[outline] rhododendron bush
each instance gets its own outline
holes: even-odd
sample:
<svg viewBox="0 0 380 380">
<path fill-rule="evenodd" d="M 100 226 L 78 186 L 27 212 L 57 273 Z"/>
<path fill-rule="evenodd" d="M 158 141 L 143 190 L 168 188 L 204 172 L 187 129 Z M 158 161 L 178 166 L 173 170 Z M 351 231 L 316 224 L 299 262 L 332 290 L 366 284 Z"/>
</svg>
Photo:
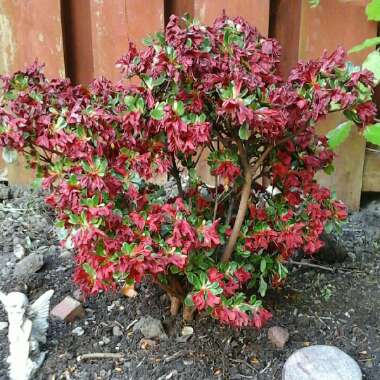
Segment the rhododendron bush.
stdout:
<svg viewBox="0 0 380 380">
<path fill-rule="evenodd" d="M 320 234 L 346 217 L 346 207 L 313 179 L 318 171 L 331 172 L 333 155 L 325 137 L 316 135 L 315 124 L 330 112 L 341 111 L 360 130 L 373 121 L 376 110 L 371 100 L 372 74 L 345 63 L 345 51 L 340 48 L 330 55 L 326 53 L 320 59 L 298 63 L 286 80 L 279 74 L 280 46 L 276 40 L 262 36 L 242 18 L 219 17 L 210 28 L 188 19 L 182 28 L 177 17 L 172 16 L 165 31 L 146 39 L 146 48 L 139 52 L 133 44 L 117 64 L 126 78 L 140 78 L 115 84 L 105 79 L 95 80 L 88 88 L 73 85 L 67 80 L 47 79 L 37 64 L 2 79 L 0 118 L 0 143 L 9 157 L 15 150 L 23 154 L 49 194 L 45 201 L 56 210 L 59 228 L 64 228 L 72 240 L 76 253 L 75 280 L 87 294 L 138 283 L 148 276 L 170 295 L 174 314 L 183 303 L 187 318 L 193 310 L 204 311 L 222 322 L 235 326 L 261 326 L 272 316 L 261 303 L 268 289 L 283 285 L 287 275 L 287 262 L 298 249 L 312 256 L 322 245 Z M 201 155 L 205 157 L 216 183 L 205 183 L 198 174 L 197 165 Z M 156 179 L 165 177 L 175 186 L 174 190 Z"/>
</svg>

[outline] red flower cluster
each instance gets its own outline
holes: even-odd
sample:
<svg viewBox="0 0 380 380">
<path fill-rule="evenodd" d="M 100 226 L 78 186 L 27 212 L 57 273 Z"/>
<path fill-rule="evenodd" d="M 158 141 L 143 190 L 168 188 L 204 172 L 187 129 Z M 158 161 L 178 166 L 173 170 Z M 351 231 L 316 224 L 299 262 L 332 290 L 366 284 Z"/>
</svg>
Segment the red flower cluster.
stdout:
<svg viewBox="0 0 380 380">
<path fill-rule="evenodd" d="M 140 85 L 115 84 L 105 79 L 96 80 L 87 88 L 71 85 L 68 80 L 47 79 L 37 64 L 2 79 L 0 94 L 0 146 L 23 154 L 49 194 L 45 201 L 56 210 L 59 228 L 65 229 L 76 250 L 75 279 L 88 294 L 112 289 L 150 277 L 186 304 L 235 327 L 250 326 L 261 327 L 272 315 L 262 307 L 262 300 L 269 286 L 276 287 L 283 284 L 287 274 L 286 261 L 300 248 L 311 255 L 321 247 L 320 233 L 347 217 L 344 206 L 314 180 L 315 174 L 321 170 L 330 171 L 333 154 L 328 148 L 326 139 L 316 134 L 314 124 L 330 112 L 340 110 L 360 128 L 373 120 L 376 110 L 369 98 L 372 91 L 372 73 L 352 69 L 346 63 L 343 49 L 309 62 L 300 62 L 286 80 L 279 75 L 280 46 L 277 41 L 262 36 L 242 18 L 219 17 L 210 28 L 188 19 L 182 28 L 177 17 L 171 16 L 165 34 L 159 33 L 148 39 L 146 49 L 140 52 L 131 44 L 128 52 L 117 64 L 127 77 L 137 76 L 141 81 Z M 196 170 L 199 157 L 206 153 L 210 171 L 218 179 L 211 185 L 203 182 Z M 159 180 L 166 177 L 173 178 L 174 191 Z"/>
</svg>

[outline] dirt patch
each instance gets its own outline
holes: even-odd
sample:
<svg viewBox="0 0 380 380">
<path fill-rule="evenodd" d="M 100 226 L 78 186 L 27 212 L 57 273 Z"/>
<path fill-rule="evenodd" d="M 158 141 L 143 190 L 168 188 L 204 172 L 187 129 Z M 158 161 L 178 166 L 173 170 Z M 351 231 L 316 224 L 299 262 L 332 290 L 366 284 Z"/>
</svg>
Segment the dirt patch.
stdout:
<svg viewBox="0 0 380 380">
<path fill-rule="evenodd" d="M 377 380 L 380 372 L 380 321 L 377 314 L 380 309 L 380 284 L 379 277 L 380 255 L 380 200 L 372 200 L 366 204 L 361 212 L 352 214 L 340 238 L 349 253 L 349 259 L 340 264 L 334 264 L 335 272 L 309 268 L 295 268 L 284 290 L 270 294 L 268 305 L 275 315 L 268 327 L 275 325 L 286 327 L 290 333 L 290 340 L 284 349 L 276 349 L 267 340 L 267 327 L 259 331 L 245 329 L 238 331 L 224 326 L 199 314 L 191 324 L 195 333 L 186 341 L 180 336 L 184 324 L 179 317 L 174 319 L 169 317 L 169 301 L 160 289 L 147 282 L 138 286 L 138 296 L 131 300 L 114 293 L 103 294 L 85 301 L 86 318 L 70 324 L 52 320 L 48 331 L 47 358 L 36 379 L 142 379 L 198 379 L 242 379 L 275 380 L 280 379 L 281 369 L 287 357 L 298 348 L 313 344 L 332 344 L 342 349 L 358 361 L 366 380 Z M 55 216 L 43 203 L 41 193 L 13 188 L 13 199 L 0 201 L 0 251 L 2 262 L 0 269 L 0 287 L 2 291 L 20 290 L 26 292 L 30 298 L 34 299 L 48 289 L 54 289 L 53 306 L 76 289 L 71 280 L 72 270 L 72 259 L 69 252 L 60 248 L 53 225 Z M 161 319 L 169 338 L 146 351 L 140 348 L 141 333 L 132 333 L 133 321 L 147 315 Z M 12 248 L 18 243 L 22 244 L 28 253 L 37 252 L 44 254 L 45 265 L 39 272 L 22 282 L 13 277 L 16 260 Z M 125 354 L 123 360 L 113 359 L 102 359 L 78 361 L 77 356 L 91 352 L 121 352 Z M 0 379 L 6 379 L 7 367 L 5 361 L 7 354 L 7 344 L 0 344 Z M 77 327 L 83 327 L 84 335 L 76 336 L 72 331 Z M 7 330 L 1 330 L 0 341 L 6 342 Z M 0 308 L 0 321 L 6 321 L 4 310 Z M 123 333 L 115 335 L 113 331 L 116 325 Z"/>
</svg>

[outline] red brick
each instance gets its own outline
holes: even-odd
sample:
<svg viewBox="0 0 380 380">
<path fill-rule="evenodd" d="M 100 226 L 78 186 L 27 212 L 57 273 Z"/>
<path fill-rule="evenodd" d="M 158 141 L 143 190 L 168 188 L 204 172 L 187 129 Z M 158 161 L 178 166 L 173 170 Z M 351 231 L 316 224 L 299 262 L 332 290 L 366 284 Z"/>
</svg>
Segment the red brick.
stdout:
<svg viewBox="0 0 380 380">
<path fill-rule="evenodd" d="M 51 315 L 57 318 L 66 322 L 71 322 L 77 319 L 85 317 L 85 312 L 81 303 L 70 296 L 67 296 L 58 304 L 51 310 Z"/>
</svg>

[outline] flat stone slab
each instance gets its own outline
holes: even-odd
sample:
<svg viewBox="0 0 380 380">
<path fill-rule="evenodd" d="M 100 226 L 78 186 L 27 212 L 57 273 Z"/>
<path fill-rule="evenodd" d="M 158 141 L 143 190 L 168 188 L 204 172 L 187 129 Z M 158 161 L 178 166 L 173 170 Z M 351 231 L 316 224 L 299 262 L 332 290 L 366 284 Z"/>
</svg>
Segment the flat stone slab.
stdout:
<svg viewBox="0 0 380 380">
<path fill-rule="evenodd" d="M 16 277 L 20 278 L 24 278 L 29 276 L 40 270 L 44 263 L 44 258 L 42 254 L 33 253 L 25 257 L 16 264 L 14 273 Z"/>
<path fill-rule="evenodd" d="M 356 361 L 337 347 L 324 345 L 313 345 L 315 346 L 306 347 L 296 351 L 286 360 L 282 373 L 282 380 L 362 380 L 362 373 Z"/>
</svg>

